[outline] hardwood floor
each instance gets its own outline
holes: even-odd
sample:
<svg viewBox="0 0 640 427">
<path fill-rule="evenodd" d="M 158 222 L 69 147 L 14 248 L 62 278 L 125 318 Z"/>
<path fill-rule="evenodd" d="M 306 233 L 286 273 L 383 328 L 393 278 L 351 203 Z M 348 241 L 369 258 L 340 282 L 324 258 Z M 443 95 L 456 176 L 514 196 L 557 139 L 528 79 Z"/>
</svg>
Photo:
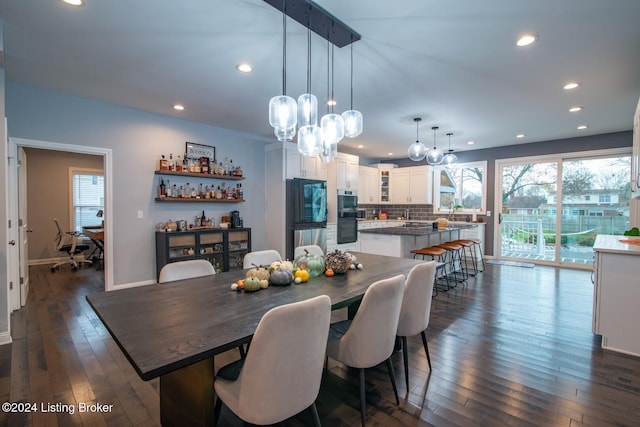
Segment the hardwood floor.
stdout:
<svg viewBox="0 0 640 427">
<path fill-rule="evenodd" d="M 427 332 L 433 369 L 429 372 L 420 337 L 409 337 L 410 391 L 405 390 L 401 354 L 394 354 L 393 360 L 401 403 L 396 405 L 384 364 L 367 371 L 367 416 L 369 426 L 528 426 L 640 426 L 640 358 L 601 350 L 598 337 L 591 333 L 592 291 L 590 272 L 539 266 L 533 268 L 487 265 L 487 271 L 454 290 L 439 294 L 433 301 L 431 322 Z M 159 425 L 158 381 L 141 381 L 85 300 L 85 294 L 102 291 L 102 274 L 86 268 L 74 273 L 64 268 L 54 274 L 45 266 L 31 268 L 31 291 L 27 306 L 12 314 L 13 344 L 0 347 L 0 397 L 3 402 L 23 402 L 36 404 L 38 411 L 25 414 L 0 412 L 0 426 L 135 425 Z M 324 378 L 317 409 L 325 426 L 356 426 L 360 424 L 357 372 L 333 363 Z M 77 411 L 83 403 L 112 405 L 110 411 L 102 413 Z M 281 425 L 286 426 L 308 426 L 308 417 L 304 414 Z M 217 367 L 237 356 L 237 351 L 215 357 Z M 241 424 L 225 411 L 221 426 Z M 51 407 L 45 413 L 48 404 L 75 408 L 74 414 Z"/>
</svg>

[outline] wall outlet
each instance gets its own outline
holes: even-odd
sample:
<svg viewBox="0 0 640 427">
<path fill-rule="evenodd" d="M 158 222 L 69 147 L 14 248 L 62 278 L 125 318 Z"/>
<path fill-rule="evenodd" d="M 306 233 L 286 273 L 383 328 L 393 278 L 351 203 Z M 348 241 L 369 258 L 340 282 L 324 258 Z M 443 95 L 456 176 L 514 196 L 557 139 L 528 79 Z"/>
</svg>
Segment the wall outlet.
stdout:
<svg viewBox="0 0 640 427">
<path fill-rule="evenodd" d="M 487 217 L 491 217 L 491 211 L 487 211 L 486 215 Z"/>
<path fill-rule="evenodd" d="M 143 219 L 144 217 L 143 212 L 144 211 L 140 210 L 138 211 L 137 212 L 137 219 Z"/>
</svg>

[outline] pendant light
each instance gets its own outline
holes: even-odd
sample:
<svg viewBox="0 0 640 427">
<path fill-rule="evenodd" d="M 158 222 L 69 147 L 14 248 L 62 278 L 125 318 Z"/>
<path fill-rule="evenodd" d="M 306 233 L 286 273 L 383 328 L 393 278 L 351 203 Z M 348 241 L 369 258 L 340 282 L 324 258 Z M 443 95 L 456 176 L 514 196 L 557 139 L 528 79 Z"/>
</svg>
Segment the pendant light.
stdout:
<svg viewBox="0 0 640 427">
<path fill-rule="evenodd" d="M 333 113 L 333 105 L 336 103 L 331 103 L 330 111 L 322 117 L 320 126 L 322 134 L 323 141 L 335 142 L 337 145 L 344 137 L 344 120 L 341 115 Z M 333 59 L 334 49 L 332 44 L 328 42 L 328 65 L 327 69 L 328 79 L 328 95 L 330 89 L 330 96 L 328 96 L 329 100 L 334 100 L 333 81 L 334 83 L 333 72 L 334 63 Z M 329 74 L 332 77 L 329 84 Z M 331 63 L 331 65 L 329 69 L 329 59 Z M 329 53 L 329 48 L 330 50 L 330 56 Z"/>
<path fill-rule="evenodd" d="M 351 87 L 350 92 L 350 109 L 342 113 L 342 116 L 344 120 L 345 137 L 350 138 L 354 138 L 360 135 L 363 130 L 363 117 L 361 112 L 353 109 L 353 42 L 351 45 L 351 58 L 350 83 Z"/>
<path fill-rule="evenodd" d="M 294 99 L 286 95 L 286 20 L 285 1 L 283 1 L 283 62 L 282 77 L 283 95 L 272 97 L 269 103 L 269 123 L 274 129 L 274 133 L 279 141 L 287 141 L 292 139 L 296 132 L 297 116 L 297 105 Z"/>
<path fill-rule="evenodd" d="M 440 128 L 437 126 L 433 126 L 432 129 L 434 132 L 434 148 L 431 150 L 429 150 L 426 156 L 427 163 L 430 165 L 437 165 L 441 164 L 444 156 L 443 152 L 437 148 L 436 143 L 436 131 Z"/>
<path fill-rule="evenodd" d="M 307 93 L 302 94 L 298 99 L 298 122 L 300 126 L 298 134 L 298 151 L 303 155 L 309 157 L 315 157 L 321 154 L 322 148 L 322 143 L 321 130 L 317 123 L 317 99 L 315 95 L 311 94 L 311 37 L 310 20 L 307 23 L 307 47 L 308 51 L 307 60 Z"/>
<path fill-rule="evenodd" d="M 419 142 L 419 124 L 422 119 L 418 117 L 413 119 L 416 124 L 416 142 L 411 145 L 408 150 L 408 154 L 410 159 L 414 161 L 420 161 L 424 159 L 426 155 L 428 149 L 423 143 Z"/>
<path fill-rule="evenodd" d="M 449 169 L 455 168 L 457 163 L 457 156 L 454 154 L 450 144 L 453 133 L 447 133 L 447 134 L 449 138 L 449 146 L 448 153 L 443 157 L 442 162 L 445 167 Z"/>
</svg>

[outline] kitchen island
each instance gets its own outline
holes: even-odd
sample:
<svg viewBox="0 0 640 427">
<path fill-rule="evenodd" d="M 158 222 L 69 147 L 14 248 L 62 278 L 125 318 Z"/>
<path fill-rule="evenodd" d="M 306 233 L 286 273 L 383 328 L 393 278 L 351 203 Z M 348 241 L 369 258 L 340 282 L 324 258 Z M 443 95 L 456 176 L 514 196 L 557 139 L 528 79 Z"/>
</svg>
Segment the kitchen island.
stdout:
<svg viewBox="0 0 640 427">
<path fill-rule="evenodd" d="M 637 269 L 640 262 L 640 237 L 634 237 L 615 235 L 598 235 L 593 248 L 595 255 L 594 260 L 593 332 L 602 336 L 602 348 L 636 356 L 640 356 L 640 334 L 637 329 L 640 324 L 640 286 L 637 275 Z"/>
<path fill-rule="evenodd" d="M 360 230 L 360 251 L 367 253 L 405 258 L 413 258 L 412 250 L 435 245 L 459 239 L 461 231 L 468 228 L 477 227 L 477 224 L 471 223 L 462 224 L 458 223 L 448 227 L 438 229 L 434 229 L 431 223 L 416 223 L 408 222 L 401 226 L 366 229 Z"/>
</svg>

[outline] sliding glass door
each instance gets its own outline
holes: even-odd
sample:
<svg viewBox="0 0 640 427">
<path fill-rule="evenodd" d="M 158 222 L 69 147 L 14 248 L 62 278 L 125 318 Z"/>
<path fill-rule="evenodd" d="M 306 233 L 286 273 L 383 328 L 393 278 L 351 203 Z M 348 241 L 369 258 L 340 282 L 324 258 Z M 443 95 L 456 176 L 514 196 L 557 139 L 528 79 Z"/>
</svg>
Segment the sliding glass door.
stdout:
<svg viewBox="0 0 640 427">
<path fill-rule="evenodd" d="M 617 152 L 576 153 L 572 156 L 502 160 L 496 162 L 497 185 L 496 189 L 499 218 L 496 255 L 501 258 L 553 264 L 591 264 L 593 259 L 592 247 L 597 234 L 621 234 L 629 227 L 629 205 L 630 195 L 629 186 L 630 154 Z"/>
</svg>

